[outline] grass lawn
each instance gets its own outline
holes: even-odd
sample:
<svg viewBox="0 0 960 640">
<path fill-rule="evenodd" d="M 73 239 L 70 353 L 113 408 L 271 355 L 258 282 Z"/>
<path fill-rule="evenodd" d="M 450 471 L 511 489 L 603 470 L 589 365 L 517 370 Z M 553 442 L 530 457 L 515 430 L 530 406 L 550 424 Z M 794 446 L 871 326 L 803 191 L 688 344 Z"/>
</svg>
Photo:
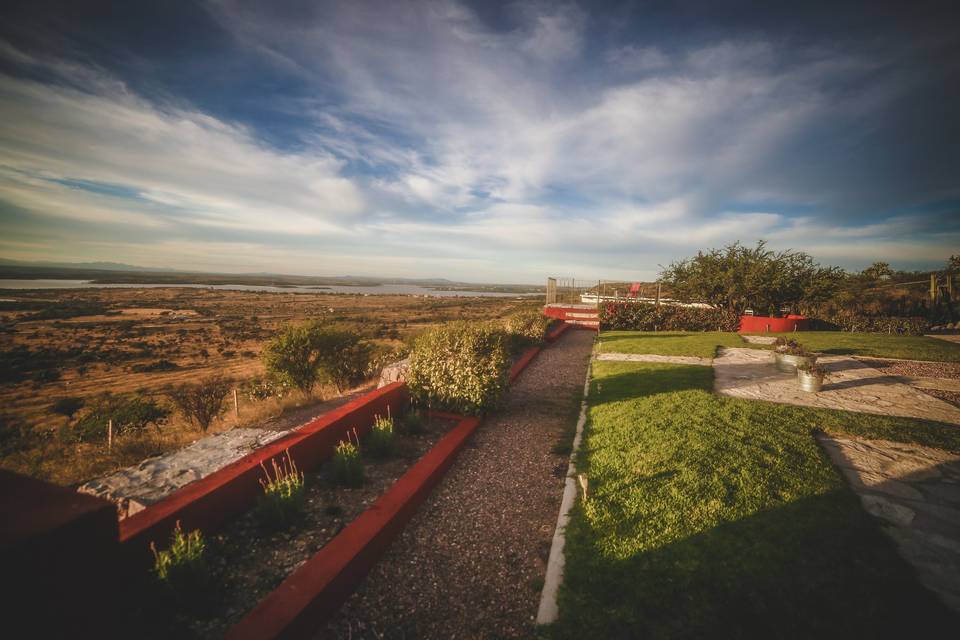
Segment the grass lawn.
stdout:
<svg viewBox="0 0 960 640">
<path fill-rule="evenodd" d="M 598 341 L 598 352 L 616 353 L 652 354 L 674 356 L 691 356 L 707 358 L 713 358 L 719 346 L 738 347 L 748 346 L 737 334 L 721 332 L 654 332 L 632 331 L 605 331 L 600 334 Z"/>
<path fill-rule="evenodd" d="M 855 355 L 949 362 L 960 361 L 960 344 L 922 336 L 904 336 L 867 333 L 856 333 L 832 331 L 808 331 L 771 335 L 782 335 L 796 339 L 810 350 L 839 355 Z"/>
<path fill-rule="evenodd" d="M 560 595 L 561 618 L 547 633 L 554 638 L 769 638 L 930 636 L 933 630 L 955 628 L 960 620 L 917 582 L 910 569 L 817 447 L 811 432 L 817 430 L 912 442 L 960 452 L 960 430 L 953 426 L 720 397 L 711 394 L 713 370 L 696 366 L 601 361 L 593 364 L 589 419 L 578 463 L 589 478 L 590 498 L 576 507 L 567 534 L 565 582 Z"/>
</svg>

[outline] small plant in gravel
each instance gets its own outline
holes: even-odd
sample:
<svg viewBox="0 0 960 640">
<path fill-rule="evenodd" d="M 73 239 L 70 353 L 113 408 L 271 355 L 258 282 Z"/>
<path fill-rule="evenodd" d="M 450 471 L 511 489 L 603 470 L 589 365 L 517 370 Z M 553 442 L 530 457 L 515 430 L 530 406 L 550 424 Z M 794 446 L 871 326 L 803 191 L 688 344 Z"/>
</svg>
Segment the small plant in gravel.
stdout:
<svg viewBox="0 0 960 640">
<path fill-rule="evenodd" d="M 395 454 L 397 444 L 394 429 L 394 422 L 387 409 L 389 414 L 385 417 L 377 415 L 371 430 L 366 439 L 366 448 L 374 457 L 383 459 L 390 457 Z"/>
<path fill-rule="evenodd" d="M 160 552 L 152 542 L 151 549 L 154 555 L 153 573 L 160 583 L 170 588 L 179 601 L 191 606 L 202 606 L 207 603 L 208 591 L 209 573 L 205 558 L 206 544 L 199 529 L 186 533 L 182 529 L 179 519 L 171 535 L 169 548 Z"/>
<path fill-rule="evenodd" d="M 409 409 L 403 416 L 400 423 L 402 432 L 409 435 L 418 435 L 423 433 L 426 428 L 424 417 L 420 410 L 416 409 Z"/>
<path fill-rule="evenodd" d="M 337 446 L 331 461 L 331 479 L 335 484 L 353 487 L 360 486 L 364 480 L 364 469 L 360 454 L 359 438 L 355 444 L 353 440 L 357 436 L 354 429 L 353 436 L 348 432 L 348 441 L 341 441 Z"/>
<path fill-rule="evenodd" d="M 305 495 L 305 478 L 303 473 L 298 470 L 287 449 L 279 465 L 276 458 L 271 460 L 272 473 L 261 463 L 265 478 L 261 478 L 260 482 L 264 493 L 259 506 L 259 511 L 262 522 L 270 527 L 281 528 L 291 525 L 303 512 Z"/>
</svg>

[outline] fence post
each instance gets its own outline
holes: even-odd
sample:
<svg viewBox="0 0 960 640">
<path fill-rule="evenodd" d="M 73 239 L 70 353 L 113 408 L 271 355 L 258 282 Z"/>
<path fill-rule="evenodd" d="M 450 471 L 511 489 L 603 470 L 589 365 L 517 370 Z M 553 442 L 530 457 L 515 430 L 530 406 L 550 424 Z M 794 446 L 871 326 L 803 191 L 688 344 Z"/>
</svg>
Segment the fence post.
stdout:
<svg viewBox="0 0 960 640">
<path fill-rule="evenodd" d="M 108 419 L 108 451 L 112 451 L 113 429 L 113 423 L 112 419 Z"/>
<path fill-rule="evenodd" d="M 233 396 L 235 408 L 235 417 L 237 422 L 239 422 L 240 416 L 239 407 L 238 390 L 235 388 L 233 391 Z"/>
<path fill-rule="evenodd" d="M 937 284 L 936 274 L 931 272 L 930 279 L 930 296 L 931 302 L 936 302 L 937 292 L 936 284 Z"/>
</svg>

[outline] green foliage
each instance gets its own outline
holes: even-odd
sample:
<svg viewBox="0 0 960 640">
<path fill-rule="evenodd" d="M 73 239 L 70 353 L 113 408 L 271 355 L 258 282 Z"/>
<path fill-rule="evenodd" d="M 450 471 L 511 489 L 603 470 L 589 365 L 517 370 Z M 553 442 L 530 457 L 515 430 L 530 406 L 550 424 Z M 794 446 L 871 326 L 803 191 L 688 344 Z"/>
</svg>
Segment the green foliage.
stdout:
<svg viewBox="0 0 960 640">
<path fill-rule="evenodd" d="M 416 342 L 407 376 L 407 383 L 413 398 L 418 404 L 468 414 L 479 414 L 494 408 L 506 386 L 510 363 L 507 356 L 505 334 L 501 328 L 491 323 L 471 323 L 462 321 L 447 324 L 423 334 Z"/>
<path fill-rule="evenodd" d="M 893 276 L 895 272 L 887 262 L 876 262 L 861 272 L 862 276 L 870 280 L 878 280 Z"/>
<path fill-rule="evenodd" d="M 425 432 L 425 423 L 423 415 L 419 410 L 413 409 L 409 409 L 401 419 L 400 425 L 402 432 L 411 435 L 417 435 Z"/>
<path fill-rule="evenodd" d="M 688 332 L 605 331 L 600 334 L 597 347 L 599 352 L 609 352 L 714 358 L 719 347 L 746 347 L 739 335 L 732 333 L 710 332 Z"/>
<path fill-rule="evenodd" d="M 261 466 L 265 477 L 259 480 L 264 491 L 258 508 L 262 522 L 270 527 L 279 528 L 288 526 L 301 516 L 304 508 L 305 492 L 305 478 L 303 473 L 298 470 L 288 450 L 278 465 L 276 458 L 271 460 L 272 474 L 261 462 Z"/>
<path fill-rule="evenodd" d="M 599 315 L 602 329 L 615 330 L 656 331 L 719 331 L 736 332 L 739 326 L 740 316 L 730 309 L 713 308 L 703 308 L 662 305 L 658 309 L 655 305 L 642 302 L 612 302 L 602 305 Z"/>
<path fill-rule="evenodd" d="M 194 384 L 185 384 L 174 388 L 168 392 L 168 397 L 186 419 L 197 426 L 201 432 L 206 432 L 212 422 L 222 414 L 225 408 L 225 400 L 231 389 L 233 383 L 228 379 L 216 375 Z"/>
<path fill-rule="evenodd" d="M 816 377 L 823 378 L 827 375 L 827 370 L 823 366 L 818 364 L 814 361 L 806 361 L 799 364 L 798 363 L 797 370 Z"/>
<path fill-rule="evenodd" d="M 154 555 L 153 573 L 160 582 L 170 588 L 188 604 L 196 604 L 197 597 L 202 597 L 210 577 L 205 557 L 206 545 L 199 529 L 184 534 L 179 519 L 171 535 L 169 548 L 160 552 L 152 542 L 151 549 Z"/>
<path fill-rule="evenodd" d="M 354 487 L 362 485 L 364 481 L 364 467 L 360 454 L 359 441 L 355 444 L 351 438 L 346 441 L 341 441 L 336 448 L 330 464 L 330 476 L 333 483 L 343 486 Z"/>
<path fill-rule="evenodd" d="M 847 311 L 842 311 L 814 319 L 813 328 L 823 330 L 836 330 L 863 333 L 879 333 L 901 335 L 923 335 L 930 330 L 931 322 L 922 317 L 869 316 Z"/>
<path fill-rule="evenodd" d="M 155 399 L 143 395 L 121 396 L 106 393 L 101 395 L 85 408 L 73 427 L 72 434 L 77 440 L 87 442 L 97 442 L 107 439 L 108 423 L 112 420 L 114 437 L 130 432 L 141 432 L 149 426 L 160 427 L 172 412 L 169 408 L 158 403 Z"/>
<path fill-rule="evenodd" d="M 254 401 L 261 401 L 270 398 L 282 398 L 289 394 L 291 390 L 290 384 L 284 380 L 269 376 L 258 376 L 245 381 L 240 388 L 240 393 L 247 398 Z"/>
<path fill-rule="evenodd" d="M 946 264 L 946 270 L 951 273 L 960 273 L 960 254 L 956 255 L 951 255 Z"/>
<path fill-rule="evenodd" d="M 388 458 L 395 454 L 397 446 L 393 420 L 389 415 L 385 417 L 377 415 L 370 432 L 365 439 L 365 449 L 373 456 L 379 458 Z"/>
<path fill-rule="evenodd" d="M 786 333 L 785 337 L 802 340 L 803 344 L 814 352 L 833 355 L 851 355 L 884 358 L 896 358 L 948 362 L 960 362 L 960 344 L 923 336 L 910 336 L 828 331 L 806 331 Z"/>
<path fill-rule="evenodd" d="M 765 242 L 761 241 L 753 248 L 748 248 L 737 242 L 719 250 L 702 251 L 692 258 L 671 263 L 660 275 L 662 281 L 670 286 L 679 298 L 686 301 L 705 302 L 730 311 L 739 317 L 748 307 L 758 315 L 777 315 L 786 310 L 799 310 L 828 300 L 837 289 L 843 278 L 843 271 L 835 267 L 820 267 L 807 253 L 790 251 L 776 252 L 767 250 Z"/>
<path fill-rule="evenodd" d="M 362 381 L 365 375 L 370 357 L 370 347 L 361 343 L 359 335 L 354 332 L 323 321 L 310 321 L 300 325 L 287 325 L 279 331 L 263 350 L 262 357 L 268 370 L 272 375 L 304 392 L 309 392 L 317 382 L 330 382 L 340 390 L 347 386 Z"/>
<path fill-rule="evenodd" d="M 68 396 L 56 400 L 51 407 L 51 412 L 55 414 L 71 418 L 83 407 L 85 403 L 83 399 L 79 397 L 72 397 Z"/>
<path fill-rule="evenodd" d="M 527 339 L 531 342 L 537 344 L 542 342 L 545 338 L 547 330 L 550 320 L 538 309 L 532 309 L 519 312 L 506 319 L 506 330 L 510 335 L 519 336 Z"/>
</svg>

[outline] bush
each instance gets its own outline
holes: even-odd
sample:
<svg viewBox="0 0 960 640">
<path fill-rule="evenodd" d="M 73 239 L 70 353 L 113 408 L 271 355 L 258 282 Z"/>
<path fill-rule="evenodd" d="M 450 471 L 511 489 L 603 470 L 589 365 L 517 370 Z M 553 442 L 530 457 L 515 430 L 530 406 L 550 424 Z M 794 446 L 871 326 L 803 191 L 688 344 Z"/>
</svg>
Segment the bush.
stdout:
<svg viewBox="0 0 960 640">
<path fill-rule="evenodd" d="M 650 331 L 721 331 L 734 332 L 738 330 L 740 318 L 734 311 L 717 308 L 708 308 L 661 305 L 658 309 L 655 305 L 641 302 L 618 302 L 604 304 L 599 313 L 602 329 Z"/>
<path fill-rule="evenodd" d="M 388 417 L 384 417 L 377 415 L 375 421 L 370 432 L 367 436 L 365 445 L 368 452 L 375 457 L 380 458 L 387 458 L 392 456 L 396 451 L 396 440 L 394 430 L 394 424 L 392 418 Z"/>
<path fill-rule="evenodd" d="M 926 319 L 921 317 L 869 316 L 852 313 L 842 312 L 828 316 L 813 319 L 811 328 L 818 330 L 836 330 L 853 332 L 876 333 L 883 333 L 901 335 L 923 335 L 931 329 L 931 323 Z"/>
<path fill-rule="evenodd" d="M 280 330 L 264 349 L 262 355 L 265 364 L 271 375 L 305 392 L 309 392 L 318 381 L 332 383 L 340 390 L 364 379 L 370 355 L 369 346 L 360 343 L 359 334 L 322 321 L 311 321 L 301 325 L 289 325 Z"/>
<path fill-rule="evenodd" d="M 292 390 L 290 384 L 283 380 L 280 380 L 274 377 L 269 376 L 265 377 L 255 377 L 244 382 L 239 392 L 252 401 L 261 401 L 270 398 L 275 398 L 279 399 L 284 397 Z"/>
<path fill-rule="evenodd" d="M 205 557 L 206 546 L 199 529 L 184 534 L 179 519 L 171 535 L 169 549 L 158 552 L 153 542 L 150 546 L 155 558 L 153 573 L 159 582 L 170 588 L 181 604 L 189 608 L 202 608 L 209 598 L 209 573 Z"/>
<path fill-rule="evenodd" d="M 83 399 L 78 397 L 63 397 L 54 402 L 51 408 L 51 412 L 55 414 L 71 418 L 83 407 L 85 403 Z"/>
<path fill-rule="evenodd" d="M 260 481 L 264 494 L 260 502 L 259 511 L 262 522 L 267 525 L 276 528 L 286 527 L 297 519 L 303 513 L 305 493 L 305 478 L 303 473 L 299 472 L 287 449 L 280 465 L 274 457 L 272 464 L 273 474 L 261 463 L 265 476 Z"/>
<path fill-rule="evenodd" d="M 509 364 L 506 347 L 506 336 L 502 329 L 491 323 L 454 322 L 432 330 L 418 338 L 414 347 L 406 380 L 413 399 L 420 404 L 434 408 L 440 408 L 468 414 L 479 414 L 494 407 L 506 386 Z"/>
<path fill-rule="evenodd" d="M 403 416 L 400 424 L 402 432 L 411 435 L 415 435 L 423 433 L 425 429 L 425 424 L 424 419 L 420 411 L 412 409 L 410 409 Z"/>
<path fill-rule="evenodd" d="M 193 424 L 197 425 L 201 432 L 206 432 L 213 421 L 223 413 L 226 396 L 231 391 L 232 381 L 219 376 L 214 376 L 193 385 L 187 384 L 175 388 L 168 392 L 168 396 L 184 417 Z"/>
<path fill-rule="evenodd" d="M 549 323 L 549 319 L 538 309 L 533 309 L 520 312 L 509 317 L 506 322 L 506 329 L 509 334 L 528 339 L 531 343 L 541 343 L 545 338 Z"/>
<path fill-rule="evenodd" d="M 162 359 L 155 362 L 136 365 L 132 366 L 132 371 L 136 373 L 165 372 L 179 369 L 179 365 L 166 359 Z"/>
<path fill-rule="evenodd" d="M 354 487 L 362 485 L 364 480 L 364 470 L 363 463 L 360 457 L 360 449 L 358 444 L 354 444 L 351 440 L 339 442 L 331 460 L 331 480 L 336 484 L 344 486 Z"/>
<path fill-rule="evenodd" d="M 105 440 L 107 436 L 108 424 L 112 420 L 114 437 L 131 431 L 140 432 L 152 425 L 158 427 L 169 417 L 171 410 L 151 398 L 139 395 L 131 396 L 115 396 L 108 393 L 97 398 L 78 419 L 73 430 L 74 437 L 80 441 L 93 442 Z"/>
</svg>

